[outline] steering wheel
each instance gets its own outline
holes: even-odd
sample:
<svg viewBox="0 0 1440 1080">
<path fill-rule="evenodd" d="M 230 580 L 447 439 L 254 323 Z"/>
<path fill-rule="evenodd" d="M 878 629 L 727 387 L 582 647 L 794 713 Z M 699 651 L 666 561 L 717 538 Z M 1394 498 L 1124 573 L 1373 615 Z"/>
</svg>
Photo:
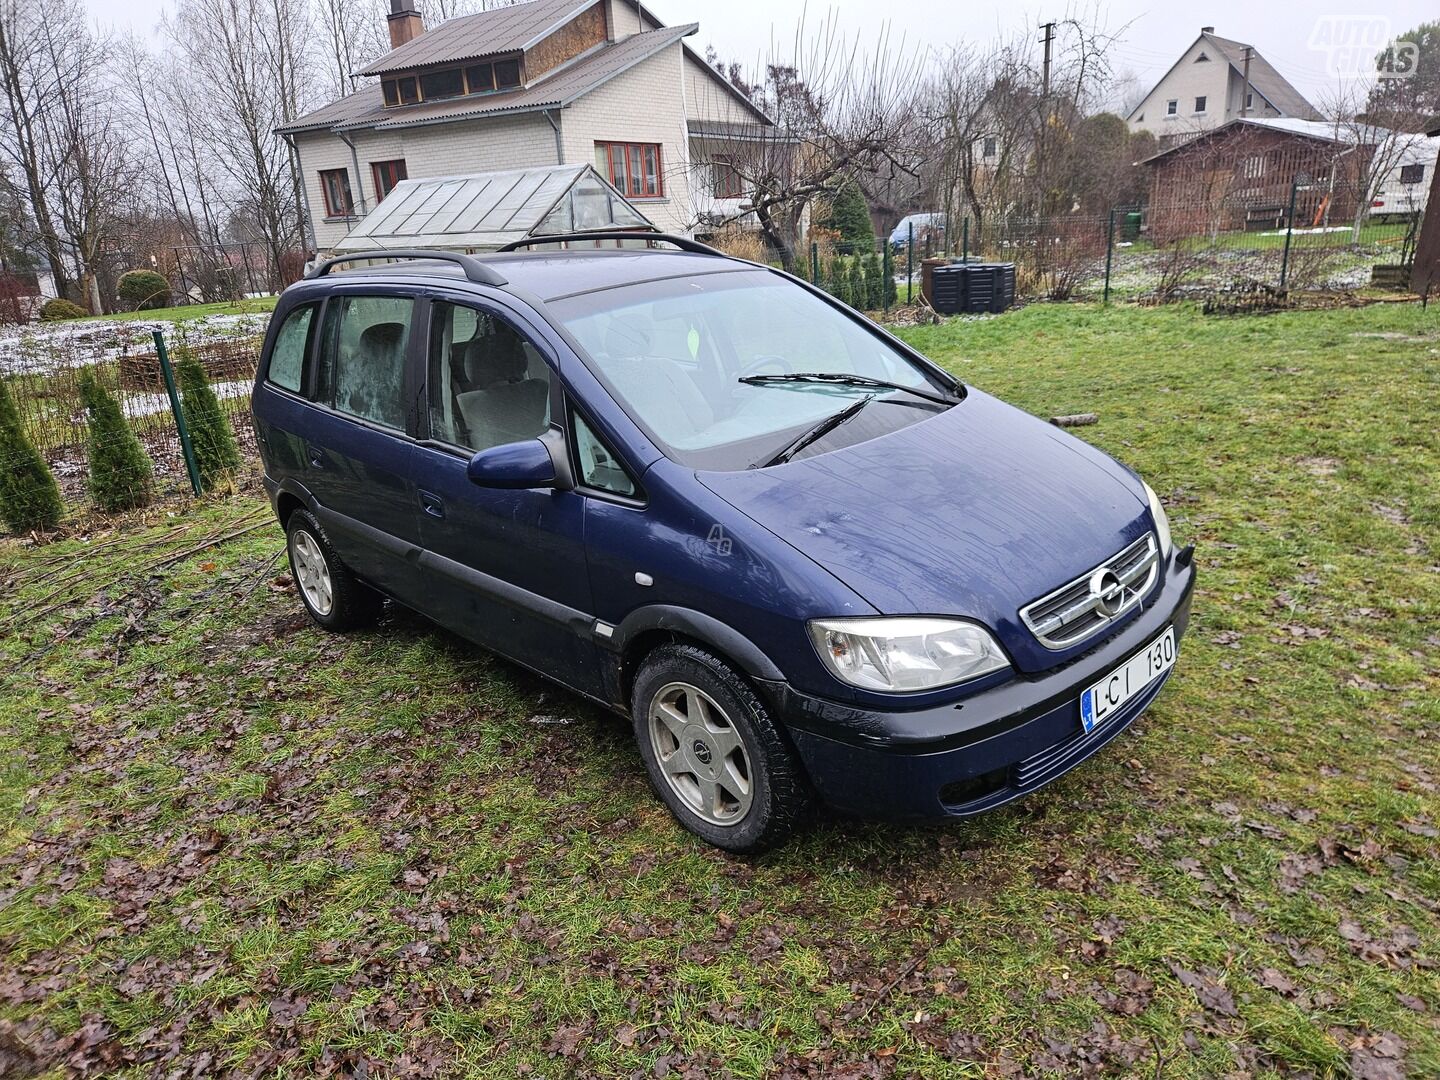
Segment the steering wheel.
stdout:
<svg viewBox="0 0 1440 1080">
<path fill-rule="evenodd" d="M 777 355 L 770 354 L 757 357 L 745 366 L 738 377 L 743 378 L 761 374 L 789 374 L 794 372 L 793 365 L 785 358 Z M 771 371 L 761 370 L 768 367 L 776 369 Z"/>
</svg>

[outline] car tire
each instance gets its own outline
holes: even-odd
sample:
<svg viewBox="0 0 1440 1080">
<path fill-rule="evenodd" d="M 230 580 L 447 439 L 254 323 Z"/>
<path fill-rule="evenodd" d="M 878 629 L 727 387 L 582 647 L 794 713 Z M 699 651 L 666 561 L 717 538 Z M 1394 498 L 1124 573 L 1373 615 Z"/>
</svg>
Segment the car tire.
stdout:
<svg viewBox="0 0 1440 1080">
<path fill-rule="evenodd" d="M 335 632 L 344 632 L 373 624 L 382 612 L 383 600 L 379 595 L 359 581 L 338 556 L 319 523 L 308 511 L 298 509 L 291 513 L 286 525 L 287 548 L 292 574 L 302 603 L 311 619 L 322 628 Z"/>
<path fill-rule="evenodd" d="M 691 644 L 671 644 L 658 648 L 643 660 L 632 688 L 632 716 L 637 742 L 654 790 L 684 827 L 716 847 L 739 854 L 756 854 L 786 840 L 804 816 L 812 800 L 808 784 L 793 750 L 751 686 L 724 660 Z"/>
</svg>

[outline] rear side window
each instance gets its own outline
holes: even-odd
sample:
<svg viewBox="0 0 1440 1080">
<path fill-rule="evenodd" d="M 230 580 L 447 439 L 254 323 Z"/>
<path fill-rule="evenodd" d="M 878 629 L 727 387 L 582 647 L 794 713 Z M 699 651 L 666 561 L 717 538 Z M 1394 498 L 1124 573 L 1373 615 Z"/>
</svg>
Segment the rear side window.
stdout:
<svg viewBox="0 0 1440 1080">
<path fill-rule="evenodd" d="M 276 385 L 298 393 L 302 385 L 304 366 L 315 316 L 315 305 L 305 305 L 294 310 L 286 318 L 276 336 L 267 371 L 268 380 Z"/>
<path fill-rule="evenodd" d="M 437 301 L 432 304 L 427 383 L 431 438 L 475 450 L 538 437 L 550 427 L 550 369 L 535 347 L 504 320 L 477 308 Z"/>
<path fill-rule="evenodd" d="M 404 429 L 406 420 L 404 385 L 405 358 L 414 301 L 406 297 L 346 296 L 331 299 L 325 315 L 316 400 L 333 405 L 338 410 L 391 428 Z"/>
</svg>

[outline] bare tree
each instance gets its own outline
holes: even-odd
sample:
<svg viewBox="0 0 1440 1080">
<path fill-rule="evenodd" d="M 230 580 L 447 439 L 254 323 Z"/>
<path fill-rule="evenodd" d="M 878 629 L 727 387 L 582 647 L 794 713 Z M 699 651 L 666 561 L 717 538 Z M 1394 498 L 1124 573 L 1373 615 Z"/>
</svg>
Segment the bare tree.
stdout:
<svg viewBox="0 0 1440 1080">
<path fill-rule="evenodd" d="M 1341 81 L 1337 88 L 1321 99 L 1320 110 L 1331 118 L 1337 141 L 1348 147 L 1337 156 L 1328 181 L 1332 188 L 1348 188 L 1354 199 L 1355 208 L 1352 223 L 1352 243 L 1358 243 L 1371 209 L 1371 200 L 1379 184 L 1393 171 L 1417 155 L 1427 142 L 1422 132 L 1428 117 L 1424 106 L 1414 98 L 1395 95 L 1380 98 L 1374 93 L 1373 85 L 1362 80 Z M 1378 100 L 1383 101 L 1383 107 L 1371 108 Z"/>
<path fill-rule="evenodd" d="M 302 0 L 183 0 L 167 27 L 191 94 L 198 93 L 195 108 L 196 158 L 211 158 L 217 173 L 211 187 L 220 206 L 230 212 L 244 205 L 255 215 L 255 229 L 267 248 L 272 288 L 281 287 L 281 267 L 288 253 L 301 246 L 302 196 L 296 163 L 287 146 L 273 134 L 274 129 L 296 118 L 309 102 L 309 12 Z"/>
<path fill-rule="evenodd" d="M 832 19 L 811 30 L 801 19 L 790 50 L 772 49 L 759 74 L 745 79 L 736 64 L 728 74 L 774 122 L 770 126 L 751 120 L 735 124 L 728 139 L 718 138 L 711 150 L 722 155 L 745 194 L 740 210 L 707 222 L 714 227 L 751 217 L 786 268 L 794 268 L 800 232 L 813 202 L 836 191 L 846 180 L 872 178 L 896 170 L 914 172 L 916 152 L 906 141 L 915 129 L 909 121 L 919 70 L 918 55 L 882 32 L 868 48 L 846 36 Z M 711 160 L 692 163 L 701 183 L 708 179 Z"/>
<path fill-rule="evenodd" d="M 0 146 L 8 159 L 14 162 L 23 180 L 38 245 L 44 252 L 60 295 L 71 293 L 69 266 L 50 206 L 51 200 L 40 119 L 51 106 L 58 79 L 46 64 L 42 27 L 45 18 L 70 19 L 75 16 L 74 4 L 59 3 L 42 18 L 37 8 L 18 0 L 0 0 L 0 81 L 3 85 L 5 110 L 0 135 Z"/>
<path fill-rule="evenodd" d="M 45 62 L 55 78 L 50 105 L 37 116 L 54 208 L 64 231 L 64 239 L 80 272 L 81 293 L 92 313 L 99 314 L 107 308 L 98 281 L 105 247 L 115 239 L 115 226 L 126 210 L 134 208 L 141 171 L 119 106 L 108 62 L 109 42 L 70 20 L 63 23 L 46 17 L 39 28 Z"/>
</svg>

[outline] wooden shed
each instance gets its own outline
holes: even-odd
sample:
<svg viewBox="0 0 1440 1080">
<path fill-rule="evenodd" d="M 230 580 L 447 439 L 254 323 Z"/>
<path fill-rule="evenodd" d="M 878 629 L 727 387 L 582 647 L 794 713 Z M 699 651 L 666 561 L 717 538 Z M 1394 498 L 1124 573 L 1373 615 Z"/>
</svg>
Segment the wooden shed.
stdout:
<svg viewBox="0 0 1440 1080">
<path fill-rule="evenodd" d="M 1283 118 L 1234 120 L 1210 132 L 1159 153 L 1141 163 L 1149 168 L 1149 229 L 1157 243 L 1185 236 L 1249 230 L 1254 232 L 1284 228 L 1292 187 L 1299 180 L 1302 189 L 1296 192 L 1295 227 L 1304 228 L 1347 225 L 1353 220 L 1362 193 L 1364 168 L 1377 143 L 1391 133 L 1374 127 L 1363 141 L 1334 123 Z"/>
</svg>

